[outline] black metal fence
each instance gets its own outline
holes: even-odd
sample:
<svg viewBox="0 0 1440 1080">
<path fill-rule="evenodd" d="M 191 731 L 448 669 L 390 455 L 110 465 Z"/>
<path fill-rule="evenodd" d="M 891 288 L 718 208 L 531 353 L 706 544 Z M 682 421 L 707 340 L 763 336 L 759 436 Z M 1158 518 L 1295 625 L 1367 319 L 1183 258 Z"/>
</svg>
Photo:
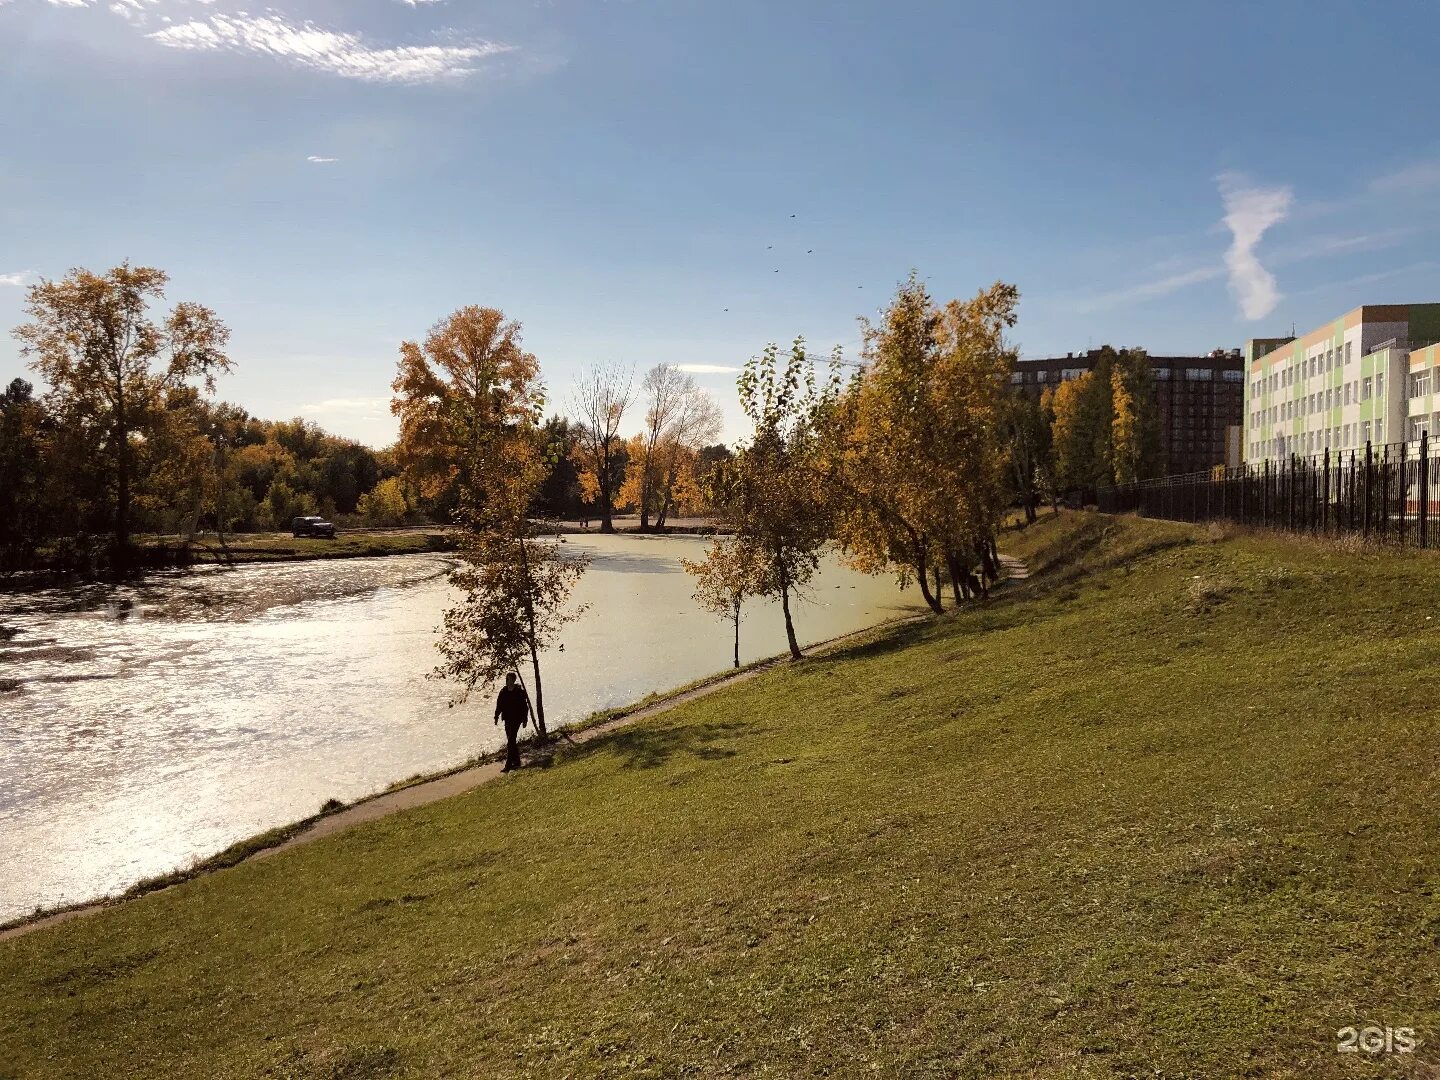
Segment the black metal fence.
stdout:
<svg viewBox="0 0 1440 1080">
<path fill-rule="evenodd" d="M 1299 457 L 1098 489 L 1098 509 L 1110 513 L 1136 512 L 1148 517 L 1195 522 L 1225 520 L 1251 525 L 1330 535 L 1351 533 L 1407 546 L 1440 548 L 1440 461 L 1432 460 L 1428 436 L 1422 436 L 1418 443 L 1404 443 Z"/>
</svg>

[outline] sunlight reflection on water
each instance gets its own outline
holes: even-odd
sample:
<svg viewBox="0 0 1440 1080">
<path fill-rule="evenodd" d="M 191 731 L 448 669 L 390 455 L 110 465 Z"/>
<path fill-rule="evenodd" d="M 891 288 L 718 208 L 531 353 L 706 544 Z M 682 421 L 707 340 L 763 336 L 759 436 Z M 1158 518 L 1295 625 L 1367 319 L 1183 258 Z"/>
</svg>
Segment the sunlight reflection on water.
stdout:
<svg viewBox="0 0 1440 1080">
<path fill-rule="evenodd" d="M 19 681 L 19 689 L 0 694 L 0 921 L 34 909 L 104 895 L 220 850 L 234 841 L 312 813 L 328 798 L 353 799 L 416 773 L 444 768 L 497 745 L 488 696 L 447 709 L 455 688 L 425 677 L 437 659 L 433 634 L 451 594 L 445 579 L 451 556 L 426 555 L 262 565 L 150 575 L 142 583 L 55 589 L 0 598 L 0 624 L 19 632 L 0 648 L 0 679 Z M 591 608 L 563 634 L 564 649 L 544 659 L 546 713 L 552 727 L 702 676 L 730 664 L 729 627 L 695 608 L 679 557 L 698 557 L 706 543 L 700 539 L 584 536 L 568 541 L 594 558 L 575 596 Z M 855 574 L 827 559 L 811 600 L 795 609 L 801 639 L 819 641 L 913 610 L 892 581 Z M 773 654 L 785 648 L 778 608 L 756 606 L 742 625 L 742 661 Z"/>
</svg>

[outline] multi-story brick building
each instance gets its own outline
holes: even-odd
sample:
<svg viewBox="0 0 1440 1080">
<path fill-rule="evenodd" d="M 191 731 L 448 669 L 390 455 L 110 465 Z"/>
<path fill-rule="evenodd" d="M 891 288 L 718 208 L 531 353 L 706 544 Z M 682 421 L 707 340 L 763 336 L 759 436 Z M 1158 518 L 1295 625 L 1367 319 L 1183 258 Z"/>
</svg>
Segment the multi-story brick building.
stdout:
<svg viewBox="0 0 1440 1080">
<path fill-rule="evenodd" d="M 1239 463 L 1227 460 L 1226 431 L 1243 423 L 1244 359 L 1239 349 L 1218 349 L 1205 356 L 1149 356 L 1154 377 L 1155 402 L 1159 416 L 1167 475 L 1203 471 L 1217 465 Z M 1017 364 L 1011 381 L 1037 399 L 1046 387 L 1077 377 L 1094 368 L 1101 350 L 1090 350 L 1084 353 L 1044 359 L 1021 359 Z"/>
<path fill-rule="evenodd" d="M 1440 423 L 1436 395 L 1440 354 L 1440 303 L 1362 306 L 1298 338 L 1255 339 L 1247 343 L 1243 441 L 1247 462 L 1281 459 L 1293 454 L 1309 456 L 1404 441 L 1417 442 L 1423 432 L 1435 433 Z"/>
</svg>

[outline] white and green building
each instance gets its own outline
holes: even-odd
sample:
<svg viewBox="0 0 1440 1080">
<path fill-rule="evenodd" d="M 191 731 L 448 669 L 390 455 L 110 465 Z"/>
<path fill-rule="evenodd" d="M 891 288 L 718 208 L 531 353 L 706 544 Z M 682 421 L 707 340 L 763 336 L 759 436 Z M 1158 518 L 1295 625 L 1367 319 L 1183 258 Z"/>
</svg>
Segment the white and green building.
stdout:
<svg viewBox="0 0 1440 1080">
<path fill-rule="evenodd" d="M 1358 450 L 1406 441 L 1417 444 L 1423 432 L 1440 433 L 1440 347 L 1440 303 L 1362 306 L 1300 337 L 1259 339 L 1247 341 L 1243 444 L 1247 463 Z"/>
</svg>

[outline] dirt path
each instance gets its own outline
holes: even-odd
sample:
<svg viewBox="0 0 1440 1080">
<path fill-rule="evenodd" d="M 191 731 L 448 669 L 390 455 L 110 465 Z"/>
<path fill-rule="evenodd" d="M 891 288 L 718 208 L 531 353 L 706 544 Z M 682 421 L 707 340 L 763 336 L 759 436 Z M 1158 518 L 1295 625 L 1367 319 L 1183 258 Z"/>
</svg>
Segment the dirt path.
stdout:
<svg viewBox="0 0 1440 1080">
<path fill-rule="evenodd" d="M 502 778 L 501 762 L 495 759 L 381 795 L 370 797 L 322 818 L 282 842 L 259 850 L 240 861 L 255 861 L 302 844 L 306 844 L 369 821 L 470 791 L 476 787 Z M 577 732 L 559 734 L 560 743 L 583 744 L 641 720 L 747 680 L 788 661 L 788 656 L 779 656 L 689 690 L 682 691 L 614 719 Z M 99 901 L 58 912 L 0 931 L 2 941 L 128 901 Z M 882 627 L 872 627 L 807 647 L 810 656 L 823 655 Z M 1025 580 L 1030 574 L 1024 562 L 1003 554 L 999 557 L 1006 574 L 1002 582 Z M 894 627 L 923 621 L 930 615 L 921 614 L 880 625 Z"/>
</svg>

